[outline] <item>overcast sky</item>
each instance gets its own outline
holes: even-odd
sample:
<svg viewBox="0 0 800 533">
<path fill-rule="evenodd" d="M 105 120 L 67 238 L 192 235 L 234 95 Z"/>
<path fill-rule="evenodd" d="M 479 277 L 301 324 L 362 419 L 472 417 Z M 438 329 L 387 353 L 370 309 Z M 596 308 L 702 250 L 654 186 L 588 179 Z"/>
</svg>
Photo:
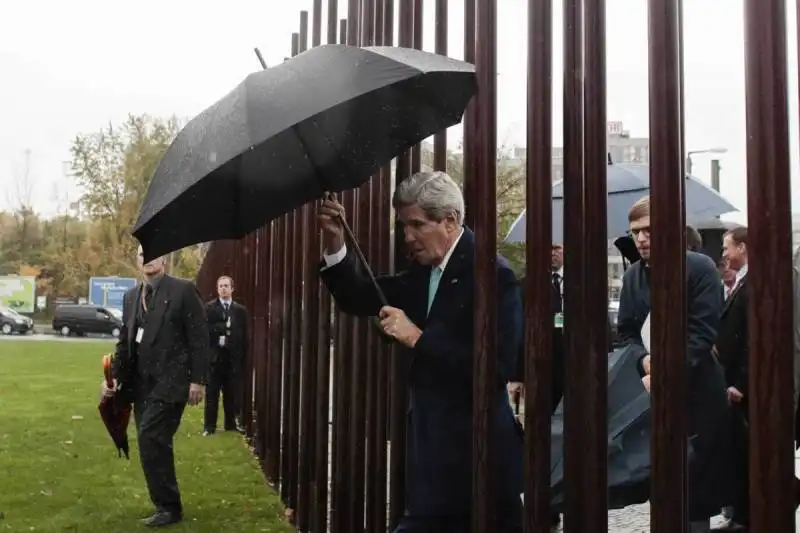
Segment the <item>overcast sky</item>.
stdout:
<svg viewBox="0 0 800 533">
<path fill-rule="evenodd" d="M 44 0 L 4 4 L 0 48 L 3 83 L 0 87 L 0 190 L 0 209 L 14 203 L 16 182 L 24 170 L 25 150 L 30 150 L 30 172 L 36 208 L 50 215 L 56 211 L 56 195 L 74 201 L 79 193 L 64 173 L 71 140 L 76 134 L 96 131 L 109 123 L 119 123 L 130 113 L 191 118 L 237 85 L 247 74 L 259 68 L 252 47 L 260 47 L 269 65 L 280 61 L 289 53 L 291 32 L 298 29 L 300 9 L 310 9 L 312 0 L 227 0 L 208 9 L 188 0 L 148 0 L 111 2 L 96 0 Z M 742 210 L 746 210 L 743 15 L 742 0 L 693 0 L 685 2 L 686 139 L 689 151 L 724 146 L 728 151 L 722 158 L 722 192 Z M 608 119 L 622 121 L 633 136 L 648 136 L 647 67 L 647 2 L 643 0 L 608 0 Z M 526 75 L 525 68 L 526 1 L 522 0 L 499 0 L 499 141 L 505 144 L 524 144 Z M 797 186 L 797 70 L 794 2 L 789 2 L 789 58 L 793 168 L 793 205 L 800 212 L 800 190 Z M 555 1 L 554 144 L 561 145 L 561 2 Z M 450 0 L 450 56 L 463 58 L 463 1 Z M 424 48 L 433 50 L 433 0 L 425 0 L 426 18 Z M 694 156 L 695 175 L 709 181 L 709 156 Z M 346 14 L 346 2 L 340 1 L 339 15 Z"/>
</svg>

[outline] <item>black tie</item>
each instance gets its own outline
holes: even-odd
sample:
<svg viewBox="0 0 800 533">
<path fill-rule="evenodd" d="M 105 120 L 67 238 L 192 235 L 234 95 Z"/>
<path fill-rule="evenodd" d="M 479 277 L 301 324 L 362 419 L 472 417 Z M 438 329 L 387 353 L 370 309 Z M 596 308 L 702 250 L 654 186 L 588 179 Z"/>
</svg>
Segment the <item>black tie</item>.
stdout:
<svg viewBox="0 0 800 533">
<path fill-rule="evenodd" d="M 557 271 L 552 274 L 552 284 L 554 293 L 554 297 L 556 301 L 555 306 L 555 312 L 562 312 L 562 305 L 561 282 L 561 276 Z"/>
<path fill-rule="evenodd" d="M 143 307 L 146 312 L 149 309 L 151 297 L 153 293 L 153 289 L 152 285 L 148 284 L 145 284 L 144 291 L 144 305 Z"/>
<path fill-rule="evenodd" d="M 223 304 L 226 316 L 229 310 L 229 303 L 226 302 Z"/>
</svg>

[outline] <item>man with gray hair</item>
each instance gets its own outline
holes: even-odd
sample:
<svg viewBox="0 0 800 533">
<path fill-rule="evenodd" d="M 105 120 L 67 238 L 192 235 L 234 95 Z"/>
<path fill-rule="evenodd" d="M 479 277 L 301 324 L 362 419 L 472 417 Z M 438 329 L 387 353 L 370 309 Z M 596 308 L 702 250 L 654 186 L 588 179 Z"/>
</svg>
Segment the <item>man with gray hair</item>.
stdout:
<svg viewBox="0 0 800 533">
<path fill-rule="evenodd" d="M 465 208 L 462 192 L 456 183 L 444 172 L 420 172 L 399 184 L 392 199 L 412 261 L 406 271 L 376 280 L 389 304 L 384 306 L 364 268 L 346 246 L 342 229 L 343 208 L 334 198 L 324 202 L 319 215 L 325 247 L 320 276 L 342 311 L 361 317 L 380 316 L 383 331 L 398 343 L 401 355 L 409 364 L 406 462 L 407 476 L 406 511 L 394 533 L 450 533 L 469 531 L 472 499 L 472 411 L 474 326 L 474 233 L 463 225 Z M 519 284 L 504 258 L 497 256 L 497 363 L 498 375 L 492 400 L 494 449 L 490 459 L 495 478 L 498 523 L 492 529 L 498 533 L 521 533 L 522 452 L 523 440 L 505 393 L 505 386 L 513 372 L 522 336 L 522 311 Z"/>
</svg>

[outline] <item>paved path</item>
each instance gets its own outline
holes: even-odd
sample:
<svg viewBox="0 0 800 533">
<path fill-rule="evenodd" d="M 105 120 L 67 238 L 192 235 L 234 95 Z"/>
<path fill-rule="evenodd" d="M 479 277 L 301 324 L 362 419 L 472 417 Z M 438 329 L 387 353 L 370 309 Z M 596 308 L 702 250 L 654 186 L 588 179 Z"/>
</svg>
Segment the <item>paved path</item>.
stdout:
<svg viewBox="0 0 800 533">
<path fill-rule="evenodd" d="M 633 506 L 620 510 L 613 510 L 608 513 L 609 533 L 649 533 L 650 529 L 650 503 Z M 800 452 L 796 452 L 795 459 L 795 471 L 800 478 Z M 725 522 L 722 516 L 712 517 L 711 523 L 712 527 Z M 797 531 L 800 531 L 800 510 L 796 515 Z M 520 409 L 520 414 L 524 416 L 524 409 Z"/>
</svg>

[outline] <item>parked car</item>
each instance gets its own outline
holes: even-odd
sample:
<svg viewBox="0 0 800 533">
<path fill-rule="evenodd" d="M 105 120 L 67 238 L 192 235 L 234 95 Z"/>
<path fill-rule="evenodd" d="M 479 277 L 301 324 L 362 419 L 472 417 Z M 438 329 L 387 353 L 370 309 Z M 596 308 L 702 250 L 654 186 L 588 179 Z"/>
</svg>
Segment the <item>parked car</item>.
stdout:
<svg viewBox="0 0 800 533">
<path fill-rule="evenodd" d="M 32 319 L 28 318 L 14 310 L 4 306 L 0 306 L 0 332 L 4 335 L 10 335 L 14 333 L 24 334 L 33 333 L 34 328 Z"/>
<path fill-rule="evenodd" d="M 53 329 L 65 337 L 71 335 L 84 336 L 88 334 L 102 334 L 118 337 L 122 326 L 121 314 L 114 309 L 90 304 L 65 304 L 56 307 L 52 323 Z"/>
</svg>

